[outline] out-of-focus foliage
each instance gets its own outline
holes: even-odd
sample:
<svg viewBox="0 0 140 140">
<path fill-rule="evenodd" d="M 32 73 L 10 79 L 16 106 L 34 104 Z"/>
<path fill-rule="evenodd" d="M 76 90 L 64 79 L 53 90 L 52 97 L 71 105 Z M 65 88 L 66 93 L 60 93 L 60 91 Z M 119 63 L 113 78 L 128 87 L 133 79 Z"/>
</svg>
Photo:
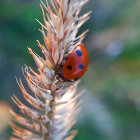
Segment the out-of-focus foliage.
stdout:
<svg viewBox="0 0 140 140">
<path fill-rule="evenodd" d="M 86 74 L 82 79 L 79 89 L 86 88 L 87 90 L 83 97 L 83 109 L 79 117 L 79 121 L 75 127 L 79 132 L 75 140 L 140 140 L 140 60 L 140 14 L 139 10 L 140 4 L 140 0 L 118 0 L 114 1 L 110 0 L 91 0 L 85 7 L 82 12 L 92 10 L 93 12 L 89 21 L 81 28 L 81 32 L 86 28 L 90 28 L 90 32 L 84 42 L 89 52 L 90 58 L 90 63 L 89 68 Z M 39 6 L 40 0 L 0 0 L 0 90 L 1 88 L 0 99 L 6 102 L 11 102 L 10 96 L 14 94 L 21 95 L 16 83 L 14 76 L 21 77 L 21 67 L 25 64 L 33 66 L 34 64 L 32 59 L 27 50 L 27 46 L 32 47 L 37 53 L 41 54 L 36 44 L 36 39 L 42 40 L 42 36 L 38 29 L 40 28 L 39 24 L 34 20 L 36 18 L 42 21 L 41 11 Z M 5 130 L 0 128 L 0 139 L 5 140 L 11 134 L 9 128 Z M 4 114 L 2 112 L 0 108 L 0 114 Z M 9 117 L 7 117 L 8 122 Z"/>
<path fill-rule="evenodd" d="M 7 127 L 11 118 L 11 113 L 10 115 L 9 108 L 10 108 L 8 104 L 6 102 L 2 101 L 0 101 L 0 137 L 5 139 L 8 138 L 7 135 L 7 131 L 4 132 L 4 131 Z"/>
</svg>

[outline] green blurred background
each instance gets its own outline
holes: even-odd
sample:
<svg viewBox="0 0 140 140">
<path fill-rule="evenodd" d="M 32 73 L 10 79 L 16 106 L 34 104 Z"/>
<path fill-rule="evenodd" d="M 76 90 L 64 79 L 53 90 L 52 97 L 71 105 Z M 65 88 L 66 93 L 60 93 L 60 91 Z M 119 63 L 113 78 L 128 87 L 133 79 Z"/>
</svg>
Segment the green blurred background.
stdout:
<svg viewBox="0 0 140 140">
<path fill-rule="evenodd" d="M 140 10 L 140 0 L 91 0 L 82 10 L 81 14 L 90 10 L 94 11 L 92 12 L 91 19 L 81 28 L 80 33 L 89 27 L 90 31 L 84 41 L 85 45 L 89 51 L 90 61 L 89 67 L 79 86 L 79 89 L 85 88 L 86 92 L 83 96 L 83 109 L 80 114 L 78 121 L 74 128 L 78 129 L 79 133 L 74 140 L 140 140 Z M 42 16 L 39 4 L 40 4 L 40 0 L 0 0 L 0 140 L 7 140 L 11 134 L 11 130 L 7 122 L 11 118 L 7 110 L 9 106 L 15 107 L 11 100 L 11 96 L 15 94 L 22 98 L 15 79 L 15 76 L 23 78 L 21 72 L 21 68 L 24 64 L 29 65 L 36 69 L 35 65 L 26 47 L 29 46 L 37 53 L 41 56 L 41 52 L 36 44 L 37 39 L 43 42 L 41 33 L 38 30 L 40 26 L 35 19 L 36 18 L 42 21 Z"/>
</svg>

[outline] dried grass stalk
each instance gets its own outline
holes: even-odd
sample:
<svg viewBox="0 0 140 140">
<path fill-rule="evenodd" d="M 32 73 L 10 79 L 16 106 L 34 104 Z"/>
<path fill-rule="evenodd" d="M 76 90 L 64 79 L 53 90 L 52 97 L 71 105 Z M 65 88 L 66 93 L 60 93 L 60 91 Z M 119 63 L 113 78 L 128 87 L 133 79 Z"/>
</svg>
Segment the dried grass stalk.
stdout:
<svg viewBox="0 0 140 140">
<path fill-rule="evenodd" d="M 79 29 L 89 18 L 90 11 L 79 18 L 78 15 L 82 7 L 88 0 L 50 0 L 53 11 L 47 1 L 45 5 L 41 0 L 41 7 L 44 21 L 44 25 L 38 21 L 41 25 L 41 31 L 43 35 L 44 41 L 44 46 L 38 40 L 37 43 L 45 57 L 44 59 L 33 52 L 31 48 L 28 48 L 29 52 L 32 56 L 38 68 L 39 73 L 37 73 L 29 67 L 25 66 L 25 69 L 23 70 L 23 74 L 31 91 L 32 91 L 34 95 L 30 95 L 26 90 L 23 85 L 21 79 L 17 81 L 18 85 L 21 90 L 26 101 L 33 106 L 33 109 L 25 105 L 15 96 L 12 97 L 12 99 L 19 108 L 21 113 L 24 114 L 24 118 L 20 116 L 11 110 L 11 114 L 13 115 L 14 119 L 19 125 L 15 125 L 14 123 L 10 123 L 13 130 L 14 137 L 9 138 L 12 140 L 64 140 L 72 140 L 76 134 L 76 131 L 72 131 L 69 133 L 71 127 L 75 124 L 77 115 L 80 110 L 80 102 L 78 99 L 82 93 L 77 94 L 76 89 L 78 82 L 74 82 L 70 84 L 64 81 L 60 81 L 57 76 L 58 71 L 60 66 L 68 55 L 76 46 L 76 45 L 81 43 L 85 36 L 87 32 L 87 30 L 79 36 L 76 36 Z M 48 22 L 46 19 L 47 16 Z"/>
</svg>

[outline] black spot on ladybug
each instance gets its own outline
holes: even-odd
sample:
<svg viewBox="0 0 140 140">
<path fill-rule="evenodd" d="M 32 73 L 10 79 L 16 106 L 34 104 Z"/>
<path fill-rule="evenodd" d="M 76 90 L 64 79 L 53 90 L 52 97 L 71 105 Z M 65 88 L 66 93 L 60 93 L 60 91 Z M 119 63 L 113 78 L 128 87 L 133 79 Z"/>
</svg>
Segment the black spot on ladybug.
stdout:
<svg viewBox="0 0 140 140">
<path fill-rule="evenodd" d="M 84 54 L 79 50 L 77 50 L 76 53 L 78 56 L 82 56 Z"/>
<path fill-rule="evenodd" d="M 79 69 L 84 69 L 84 65 L 79 65 Z"/>
<path fill-rule="evenodd" d="M 71 67 L 70 65 L 66 67 L 70 70 L 72 70 L 72 66 Z"/>
</svg>

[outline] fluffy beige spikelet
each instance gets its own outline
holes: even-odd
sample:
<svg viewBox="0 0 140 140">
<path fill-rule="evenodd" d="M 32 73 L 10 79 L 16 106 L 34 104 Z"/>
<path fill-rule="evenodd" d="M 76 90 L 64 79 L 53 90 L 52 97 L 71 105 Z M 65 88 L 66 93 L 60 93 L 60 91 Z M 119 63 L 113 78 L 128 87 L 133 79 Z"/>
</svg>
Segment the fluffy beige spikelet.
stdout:
<svg viewBox="0 0 140 140">
<path fill-rule="evenodd" d="M 44 40 L 44 46 L 38 40 L 37 43 L 45 57 L 44 59 L 33 52 L 31 48 L 28 48 L 29 52 L 32 56 L 38 68 L 38 74 L 32 68 L 25 66 L 23 73 L 24 76 L 30 89 L 34 94 L 30 95 L 23 85 L 21 79 L 17 80 L 18 85 L 21 90 L 26 101 L 32 105 L 33 109 L 25 105 L 15 96 L 12 97 L 12 99 L 17 106 L 19 107 L 20 111 L 23 115 L 23 117 L 17 114 L 13 110 L 10 111 L 14 118 L 17 123 L 15 124 L 11 121 L 11 126 L 13 130 L 13 134 L 14 136 L 9 139 L 14 140 L 65 140 L 72 140 L 76 134 L 76 131 L 69 132 L 73 125 L 75 124 L 77 115 L 80 110 L 80 103 L 81 103 L 78 99 L 82 93 L 76 93 L 76 89 L 78 82 L 73 82 L 69 83 L 58 79 L 57 75 L 60 66 L 68 55 L 76 46 L 76 45 L 81 43 L 85 36 L 88 31 L 86 31 L 79 36 L 76 36 L 79 29 L 89 18 L 90 11 L 79 18 L 78 15 L 82 7 L 88 0 L 50 0 L 53 11 L 47 1 L 45 5 L 41 0 L 41 7 L 43 15 L 44 24 L 40 23 L 42 28 L 40 31 L 42 32 Z"/>
</svg>

